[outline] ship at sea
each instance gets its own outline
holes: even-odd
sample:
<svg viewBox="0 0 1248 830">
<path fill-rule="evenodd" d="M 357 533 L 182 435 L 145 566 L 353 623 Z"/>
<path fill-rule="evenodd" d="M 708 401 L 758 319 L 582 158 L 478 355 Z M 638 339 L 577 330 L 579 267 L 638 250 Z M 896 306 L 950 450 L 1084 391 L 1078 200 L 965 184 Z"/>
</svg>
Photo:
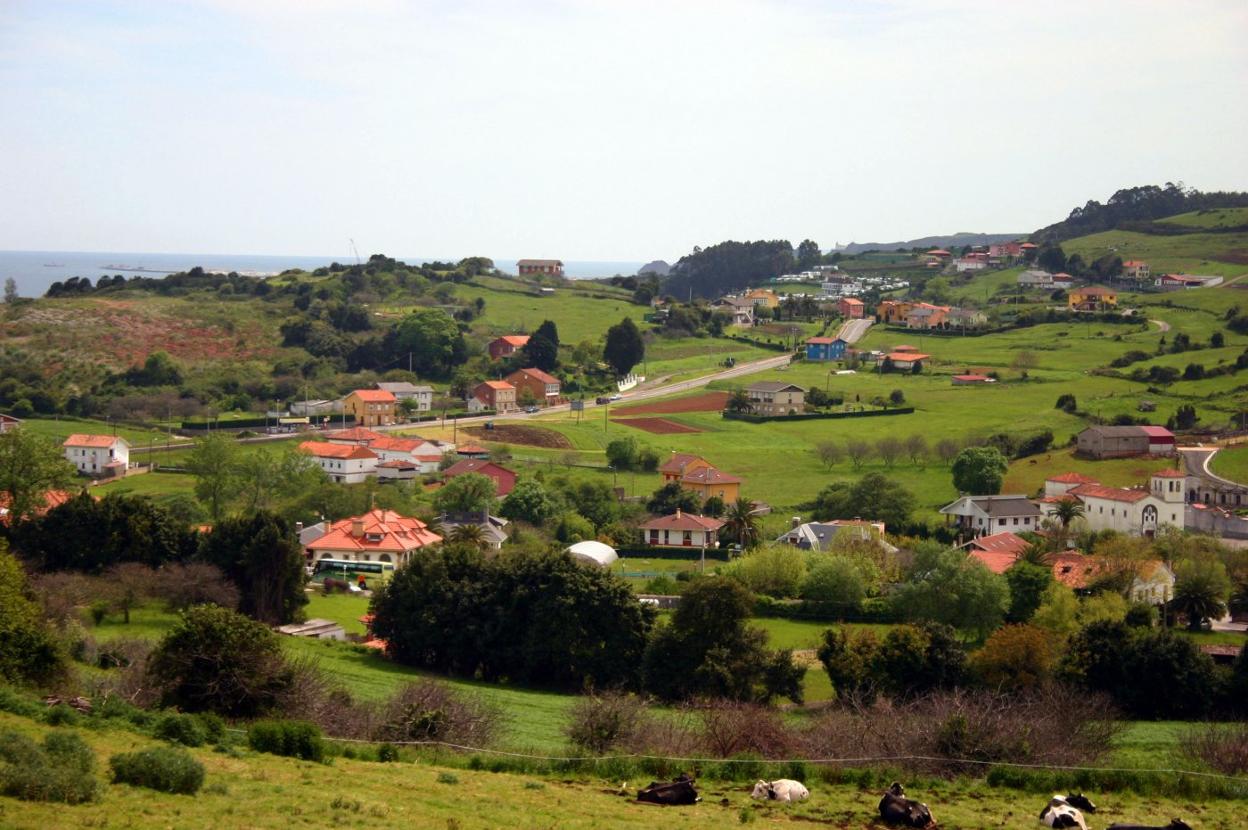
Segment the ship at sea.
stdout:
<svg viewBox="0 0 1248 830">
<path fill-rule="evenodd" d="M 54 263 L 43 263 L 43 267 L 55 267 L 59 268 L 61 267 L 65 267 L 65 263 L 58 263 L 52 262 Z"/>
<path fill-rule="evenodd" d="M 164 274 L 175 273 L 174 271 L 166 269 L 154 269 L 139 265 L 135 266 L 111 264 L 99 266 L 102 270 L 144 273 L 160 273 Z"/>
</svg>

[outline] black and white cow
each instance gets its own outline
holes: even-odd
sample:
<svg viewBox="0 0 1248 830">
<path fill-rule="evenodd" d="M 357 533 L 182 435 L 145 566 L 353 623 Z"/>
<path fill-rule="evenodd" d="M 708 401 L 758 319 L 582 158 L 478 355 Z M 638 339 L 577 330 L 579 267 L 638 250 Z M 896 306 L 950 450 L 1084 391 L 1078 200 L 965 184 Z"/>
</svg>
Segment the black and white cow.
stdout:
<svg viewBox="0 0 1248 830">
<path fill-rule="evenodd" d="M 926 804 L 906 798 L 901 784 L 895 781 L 884 794 L 879 804 L 879 813 L 884 822 L 914 828 L 927 828 L 935 823 L 930 811 Z"/>
<path fill-rule="evenodd" d="M 1096 809 L 1092 802 L 1081 794 L 1054 795 L 1048 804 L 1040 814 L 1040 822 L 1047 827 L 1054 828 L 1079 828 L 1079 830 L 1087 830 L 1087 825 L 1081 810 L 1094 813 Z"/>
<path fill-rule="evenodd" d="M 1166 825 L 1145 825 L 1118 823 L 1109 826 L 1108 830 L 1193 830 L 1187 823 L 1180 819 L 1174 818 Z"/>
<path fill-rule="evenodd" d="M 764 799 L 782 802 L 789 802 L 805 800 L 809 797 L 809 792 L 805 786 L 796 780 L 786 779 L 780 779 L 770 782 L 759 780 L 754 787 L 751 796 L 756 799 Z"/>
<path fill-rule="evenodd" d="M 701 800 L 694 785 L 694 779 L 683 773 L 671 782 L 652 782 L 646 787 L 638 791 L 637 801 L 662 805 L 689 805 L 694 804 Z"/>
</svg>

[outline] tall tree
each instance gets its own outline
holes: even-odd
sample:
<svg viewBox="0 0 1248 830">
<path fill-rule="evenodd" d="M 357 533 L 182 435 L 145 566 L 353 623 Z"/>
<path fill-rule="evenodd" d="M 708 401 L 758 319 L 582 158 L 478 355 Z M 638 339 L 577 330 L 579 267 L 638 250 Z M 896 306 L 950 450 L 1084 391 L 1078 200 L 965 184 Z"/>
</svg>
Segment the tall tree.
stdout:
<svg viewBox="0 0 1248 830">
<path fill-rule="evenodd" d="M 604 359 L 615 372 L 618 377 L 626 375 L 644 358 L 645 346 L 639 330 L 631 318 L 625 318 L 608 329 L 603 353 Z"/>
<path fill-rule="evenodd" d="M 541 334 L 533 334 L 522 350 L 522 361 L 526 367 L 534 367 L 546 372 L 551 372 L 557 367 L 558 361 L 557 345 Z"/>
<path fill-rule="evenodd" d="M 400 355 L 412 354 L 412 369 L 422 376 L 441 378 L 448 377 L 455 366 L 463 362 L 467 348 L 463 336 L 455 322 L 448 314 L 436 309 L 425 309 L 409 315 L 400 322 L 394 333 L 394 351 Z"/>
<path fill-rule="evenodd" d="M 1000 492 L 1008 466 L 1008 461 L 1000 451 L 994 447 L 969 447 L 959 452 L 952 465 L 953 484 L 959 492 L 975 495 L 993 495 Z"/>
<path fill-rule="evenodd" d="M 219 521 L 226 516 L 230 506 L 238 494 L 238 446 L 234 439 L 218 432 L 199 440 L 187 459 L 186 467 L 195 478 L 195 494 L 206 509 L 214 522 Z"/>
<path fill-rule="evenodd" d="M 436 509 L 443 513 L 466 512 L 474 512 L 484 510 L 493 510 L 496 501 L 497 485 L 493 478 L 477 473 L 469 472 L 453 477 L 434 493 L 433 502 Z"/>
<path fill-rule="evenodd" d="M 239 456 L 235 468 L 237 486 L 236 493 L 244 513 L 274 509 L 282 500 L 297 497 L 314 489 L 327 479 L 324 472 L 312 458 L 294 450 L 274 452 L 262 448 Z"/>
<path fill-rule="evenodd" d="M 557 328 L 555 322 L 550 320 L 544 320 L 532 334 L 536 337 L 544 337 L 557 350 L 561 343 Z"/>
<path fill-rule="evenodd" d="M 1189 559 L 1176 566 L 1176 580 L 1173 599 L 1170 604 L 1171 608 L 1185 615 L 1191 630 L 1199 632 L 1205 620 L 1221 618 L 1226 612 L 1228 599 L 1231 593 L 1232 586 L 1225 567 L 1221 562 L 1211 559 Z"/>
<path fill-rule="evenodd" d="M 19 428 L 0 433 L 0 502 L 10 513 L 10 523 L 30 517 L 46 505 L 45 494 L 51 490 L 62 490 L 70 486 L 75 477 L 75 469 L 64 457 L 61 449 L 55 442 L 32 431 Z"/>
<path fill-rule="evenodd" d="M 303 552 L 292 526 L 280 517 L 261 511 L 243 517 L 221 521 L 201 541 L 200 559 L 217 566 L 240 588 L 240 611 L 270 625 L 290 623 L 302 619 L 302 608 L 308 601 L 304 591 L 305 578 Z"/>
<path fill-rule="evenodd" d="M 743 548 L 751 547 L 758 543 L 760 534 L 759 521 L 751 502 L 743 498 L 739 498 L 728 506 L 724 515 L 725 531 L 733 540 Z"/>
<path fill-rule="evenodd" d="M 821 263 L 822 259 L 822 253 L 818 243 L 810 239 L 805 239 L 797 246 L 797 265 L 804 270 L 808 270 Z"/>
</svg>

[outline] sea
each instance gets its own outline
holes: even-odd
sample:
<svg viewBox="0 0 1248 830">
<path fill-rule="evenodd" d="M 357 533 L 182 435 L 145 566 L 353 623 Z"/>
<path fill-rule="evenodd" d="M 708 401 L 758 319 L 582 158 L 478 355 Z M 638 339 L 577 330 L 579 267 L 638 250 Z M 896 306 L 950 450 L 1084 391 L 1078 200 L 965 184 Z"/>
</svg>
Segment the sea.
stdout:
<svg viewBox="0 0 1248 830">
<path fill-rule="evenodd" d="M 354 262 L 354 256 L 199 254 L 132 252 L 5 251 L 0 251 L 0 282 L 11 277 L 15 279 L 19 295 L 23 297 L 40 297 L 52 283 L 74 277 L 90 277 L 94 283 L 101 276 L 118 274 L 157 277 L 199 266 L 208 271 L 236 272 L 253 275 L 272 275 L 296 267 L 308 271 L 335 261 L 346 264 Z M 565 261 L 565 273 L 569 278 L 591 279 L 611 276 L 636 274 L 644 261 Z M 436 261 L 455 261 L 461 257 L 414 257 L 398 256 L 399 260 L 412 264 Z M 502 272 L 516 274 L 516 260 L 496 259 L 495 264 Z"/>
</svg>

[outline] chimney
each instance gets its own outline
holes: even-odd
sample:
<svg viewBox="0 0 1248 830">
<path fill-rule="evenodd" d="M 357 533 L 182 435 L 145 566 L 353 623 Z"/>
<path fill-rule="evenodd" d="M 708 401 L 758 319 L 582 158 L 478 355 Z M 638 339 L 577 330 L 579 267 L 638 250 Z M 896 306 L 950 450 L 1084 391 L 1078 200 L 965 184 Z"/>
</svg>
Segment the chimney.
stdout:
<svg viewBox="0 0 1248 830">
<path fill-rule="evenodd" d="M 352 520 L 351 527 L 351 535 L 355 538 L 361 538 L 364 534 L 364 523 L 361 517 Z"/>
<path fill-rule="evenodd" d="M 681 508 L 678 507 L 675 515 L 678 519 L 681 518 L 682 514 Z"/>
<path fill-rule="evenodd" d="M 295 529 L 297 534 L 301 532 L 304 528 L 304 523 L 298 520 L 295 524 Z"/>
<path fill-rule="evenodd" d="M 798 528 L 801 525 L 802 521 L 800 516 L 793 516 L 791 519 L 791 528 L 794 529 Z"/>
</svg>

